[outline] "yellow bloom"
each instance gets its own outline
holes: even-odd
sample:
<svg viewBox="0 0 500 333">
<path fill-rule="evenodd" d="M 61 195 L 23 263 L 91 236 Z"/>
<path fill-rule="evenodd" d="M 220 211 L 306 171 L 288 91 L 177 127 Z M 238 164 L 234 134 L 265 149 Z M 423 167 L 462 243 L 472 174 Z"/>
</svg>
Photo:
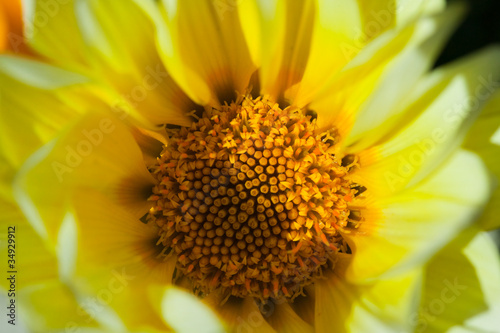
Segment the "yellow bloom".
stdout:
<svg viewBox="0 0 500 333">
<path fill-rule="evenodd" d="M 27 0 L 25 34 L 29 45 L 45 62 L 10 56 L 0 56 L 1 116 L 2 232 L 6 240 L 15 239 L 18 245 L 12 264 L 17 271 L 18 306 L 32 316 L 28 324 L 33 332 L 98 329 L 109 331 L 175 331 L 350 332 L 439 332 L 458 325 L 494 331 L 500 291 L 489 279 L 500 277 L 498 257 L 490 241 L 474 223 L 491 194 L 491 178 L 477 154 L 460 148 L 465 135 L 481 108 L 494 92 L 500 72 L 498 48 L 490 48 L 430 72 L 431 65 L 462 14 L 460 6 L 444 10 L 443 1 L 265 1 L 45 1 Z M 490 220 L 482 225 L 498 228 L 498 221 Z M 2 287 L 13 288 L 4 280 Z"/>
</svg>

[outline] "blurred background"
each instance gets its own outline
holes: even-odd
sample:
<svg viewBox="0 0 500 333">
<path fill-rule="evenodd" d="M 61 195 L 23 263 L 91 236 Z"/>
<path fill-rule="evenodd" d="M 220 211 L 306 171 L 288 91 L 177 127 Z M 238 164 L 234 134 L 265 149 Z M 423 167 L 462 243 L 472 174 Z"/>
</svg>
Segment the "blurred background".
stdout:
<svg viewBox="0 0 500 333">
<path fill-rule="evenodd" d="M 495 43 L 500 43 L 500 0 L 448 0 L 447 3 L 460 2 L 464 2 L 468 4 L 469 8 L 469 12 L 465 20 L 452 37 L 438 60 L 436 66 L 446 63 L 488 45 Z"/>
</svg>

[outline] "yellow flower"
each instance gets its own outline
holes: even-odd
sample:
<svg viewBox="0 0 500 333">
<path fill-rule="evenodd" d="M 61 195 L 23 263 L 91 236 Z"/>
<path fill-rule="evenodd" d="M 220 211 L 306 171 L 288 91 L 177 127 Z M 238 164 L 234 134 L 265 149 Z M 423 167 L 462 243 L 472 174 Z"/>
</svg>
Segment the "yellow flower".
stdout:
<svg viewBox="0 0 500 333">
<path fill-rule="evenodd" d="M 30 314 L 29 328 L 34 331 L 141 331 L 330 332 L 441 332 L 456 325 L 494 331 L 500 291 L 490 280 L 500 276 L 499 260 L 494 247 L 475 222 L 492 191 L 490 175 L 477 154 L 460 148 L 465 134 L 495 89 L 500 72 L 498 48 L 491 48 L 431 71 L 435 58 L 462 14 L 460 6 L 444 10 L 443 1 L 253 1 L 249 0 L 181 1 L 34 1 L 26 1 L 24 30 L 29 47 L 43 60 L 0 56 L 1 114 L 2 233 L 7 245 L 17 244 L 9 263 L 14 282 L 18 311 Z M 11 291 L 13 282 L 3 280 L 2 287 Z M 493 218 L 482 226 L 499 227 Z"/>
</svg>

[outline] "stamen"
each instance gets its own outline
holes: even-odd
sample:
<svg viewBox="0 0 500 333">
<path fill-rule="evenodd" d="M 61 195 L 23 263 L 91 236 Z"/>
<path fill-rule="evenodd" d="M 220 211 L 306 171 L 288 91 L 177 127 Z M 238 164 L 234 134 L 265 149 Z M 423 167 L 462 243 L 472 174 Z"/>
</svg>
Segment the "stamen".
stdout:
<svg viewBox="0 0 500 333">
<path fill-rule="evenodd" d="M 230 295 L 240 297 L 252 296 L 264 300 L 271 298 L 293 298 L 301 294 L 304 286 L 311 283 L 322 274 L 322 269 L 332 266 L 334 254 L 347 248 L 339 231 L 350 223 L 359 222 L 362 218 L 359 211 L 349 211 L 350 202 L 367 189 L 345 178 L 357 162 L 357 157 L 352 155 L 343 158 L 329 153 L 338 138 L 335 130 L 315 136 L 315 121 L 298 110 L 280 109 L 278 105 L 262 98 L 242 98 L 237 102 L 208 111 L 189 128 L 169 129 L 170 137 L 156 165 L 150 169 L 158 181 L 150 198 L 155 204 L 147 217 L 160 227 L 159 243 L 166 248 L 165 253 L 177 255 L 177 269 L 192 281 L 193 289 L 207 294 L 216 290 L 221 291 L 226 298 Z"/>
</svg>

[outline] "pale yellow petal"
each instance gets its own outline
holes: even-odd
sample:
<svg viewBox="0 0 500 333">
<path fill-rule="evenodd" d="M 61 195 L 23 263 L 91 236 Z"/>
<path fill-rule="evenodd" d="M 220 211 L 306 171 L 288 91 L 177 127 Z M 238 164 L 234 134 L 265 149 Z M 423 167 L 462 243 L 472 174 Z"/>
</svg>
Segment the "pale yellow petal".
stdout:
<svg viewBox="0 0 500 333">
<path fill-rule="evenodd" d="M 479 215 L 490 194 L 490 184 L 488 175 L 480 158 L 470 152 L 460 151 L 430 177 L 418 185 L 391 197 L 374 199 L 372 206 L 366 210 L 365 218 L 357 231 L 346 235 L 353 252 L 353 262 L 347 273 L 347 277 L 352 280 L 369 280 L 383 276 L 389 276 L 409 270 L 422 264 L 467 226 L 473 222 Z"/>
<path fill-rule="evenodd" d="M 18 318 L 21 321 L 30 329 L 30 332 L 54 332 L 75 329 L 81 327 L 100 327 L 92 313 L 93 310 L 82 306 L 70 287 L 56 280 L 52 280 L 47 282 L 36 284 L 24 289 L 19 290 L 19 294 L 18 302 L 20 307 L 17 314 L 22 313 Z"/>
<path fill-rule="evenodd" d="M 351 1 L 319 0 L 317 4 L 317 10 L 312 37 L 310 52 L 304 74 L 299 85 L 295 88 L 288 91 L 287 97 L 292 100 L 297 98 L 303 103 L 307 96 L 312 96 L 319 91 L 328 80 L 334 76 L 374 39 L 395 26 L 396 21 L 400 21 L 400 10 L 409 7 L 392 1 Z"/>
<path fill-rule="evenodd" d="M 500 49 L 490 48 L 452 65 L 436 70 L 421 81 L 408 98 L 410 104 L 400 113 L 404 117 L 398 122 L 387 122 L 387 127 L 383 127 L 380 133 L 387 133 L 380 144 L 360 153 L 360 162 L 362 166 L 355 178 L 363 180 L 363 184 L 379 195 L 389 195 L 417 183 L 424 178 L 449 156 L 449 153 L 460 145 L 466 133 L 479 113 L 482 106 L 491 95 L 488 84 L 500 76 L 500 67 L 496 60 L 500 55 Z M 365 138 L 369 141 L 377 134 L 374 128 Z M 358 143 L 363 146 L 363 137 Z"/>
<path fill-rule="evenodd" d="M 431 65 L 451 28 L 459 13 L 455 10 L 448 15 L 424 18 L 400 30 L 391 30 L 377 38 L 363 49 L 340 71 L 331 77 L 320 91 L 310 93 L 304 88 L 293 103 L 312 110 L 318 114 L 318 125 L 320 129 L 337 128 L 345 144 L 359 143 L 350 132 L 353 126 L 359 128 L 388 118 L 381 115 L 386 114 L 413 88 L 417 81 Z M 378 113 L 375 118 L 372 114 L 376 108 Z M 311 66 L 321 66 L 321 64 L 311 64 Z M 404 67 L 405 76 L 401 76 Z M 398 84 L 394 85 L 396 79 Z"/>
<path fill-rule="evenodd" d="M 401 0 L 396 0 L 393 8 L 395 8 L 396 22 L 397 26 L 401 26 L 408 23 L 422 15 L 431 15 L 437 13 L 444 10 L 446 6 L 446 0 L 425 0 L 421 1 Z"/>
<path fill-rule="evenodd" d="M 194 90 L 187 87 L 193 83 L 186 80 L 191 74 L 184 69 L 190 69 L 196 77 L 202 80 L 204 85 L 210 89 L 211 99 L 220 103 L 229 102 L 236 96 L 236 92 L 245 93 L 252 75 L 256 68 L 252 61 L 243 33 L 238 13 L 228 2 L 207 0 L 193 1 L 171 1 L 165 0 L 160 7 L 171 40 L 159 39 L 159 46 L 166 58 L 166 66 L 187 92 Z M 202 92 L 197 100 L 205 99 Z M 171 64 L 169 58 L 175 58 Z"/>
<path fill-rule="evenodd" d="M 333 273 L 326 274 L 326 279 L 319 280 L 315 285 L 316 315 L 315 328 L 317 332 L 337 332 L 341 333 L 372 332 L 382 333 L 389 332 L 406 332 L 410 330 L 408 317 L 416 311 L 417 307 L 418 294 L 420 290 L 421 273 L 417 270 L 393 279 L 381 280 L 374 284 L 361 286 L 348 283 L 343 277 Z"/>
<path fill-rule="evenodd" d="M 0 252 L 7 253 L 8 245 L 16 251 L 11 262 L 6 261 L 1 266 L 6 271 L 15 271 L 15 297 L 17 309 L 16 327 L 25 325 L 33 332 L 43 332 L 61 330 L 74 327 L 95 327 L 99 325 L 86 309 L 82 307 L 72 289 L 67 285 L 59 280 L 59 269 L 55 253 L 48 247 L 31 227 L 19 208 L 12 202 L 2 197 L 0 201 L 0 240 Z M 8 297 L 11 281 L 6 278 L 1 280 L 0 287 L 2 293 L 7 301 L 13 297 Z"/>
<path fill-rule="evenodd" d="M 165 290 L 162 297 L 161 308 L 165 322 L 177 332 L 182 333 L 200 332 L 201 333 L 220 333 L 225 331 L 220 321 L 212 310 L 193 295 L 180 289 L 170 287 Z"/>
<path fill-rule="evenodd" d="M 463 15 L 465 9 L 461 6 L 452 6 L 445 12 L 435 16 L 421 19 L 415 24 L 414 43 L 410 43 L 401 53 L 396 55 L 389 68 L 383 75 L 382 80 L 375 86 L 371 96 L 362 107 L 357 115 L 356 121 L 345 143 L 351 149 L 362 149 L 374 142 L 383 134 L 373 135 L 373 132 L 386 133 L 387 130 L 379 130 L 394 121 L 405 111 L 402 107 L 408 100 L 408 95 L 416 89 L 420 89 L 417 85 L 419 81 L 431 68 L 444 45 Z"/>
<path fill-rule="evenodd" d="M 488 230 L 500 227 L 500 195 L 500 140 L 498 139 L 500 132 L 500 93 L 495 93 L 496 84 L 490 81 L 490 84 L 485 84 L 482 88 L 482 94 L 487 93 L 494 94 L 492 99 L 488 103 L 472 126 L 465 139 L 463 147 L 477 153 L 487 165 L 489 171 L 493 173 L 495 184 L 495 190 L 480 220 L 482 227 Z"/>
<path fill-rule="evenodd" d="M 11 270 L 22 272 L 22 278 L 19 282 L 18 287 L 24 288 L 43 281 L 57 278 L 58 272 L 57 262 L 54 252 L 47 248 L 43 241 L 31 227 L 19 208 L 12 202 L 7 199 L 2 198 L 0 201 L 0 209 L 2 213 L 0 216 L 0 236 L 2 240 L 0 247 L 3 253 L 7 253 L 9 243 L 14 245 L 10 247 L 15 250 L 15 254 L 12 262 L 7 262 L 7 256 L 5 262 L 2 267 L 12 264 Z M 7 280 L 3 279 L 0 284 L 3 288 L 7 287 Z"/>
<path fill-rule="evenodd" d="M 499 285 L 500 277 L 500 260 L 497 248 L 488 234 L 479 232 L 477 228 L 471 228 L 464 232 L 435 256 L 427 266 L 426 271 L 423 296 L 418 317 L 413 318 L 416 331 L 421 332 L 494 332 L 498 330 L 500 307 L 500 289 Z"/>
<path fill-rule="evenodd" d="M 158 238 L 158 230 L 156 226 L 143 223 L 121 207 L 115 204 L 103 195 L 96 191 L 86 191 L 82 190 L 74 196 L 72 204 L 74 208 L 74 217 L 78 232 L 75 236 L 78 250 L 76 254 L 77 264 L 76 270 L 84 276 L 86 271 L 93 271 L 97 266 L 108 270 L 114 266 L 126 269 L 129 274 L 145 276 L 154 279 L 164 280 L 167 284 L 172 277 L 172 270 L 168 276 L 154 276 L 158 267 L 161 273 L 165 272 L 160 266 L 168 266 L 169 262 L 164 262 L 156 257 L 161 251 L 161 247 L 155 245 Z"/>
</svg>

